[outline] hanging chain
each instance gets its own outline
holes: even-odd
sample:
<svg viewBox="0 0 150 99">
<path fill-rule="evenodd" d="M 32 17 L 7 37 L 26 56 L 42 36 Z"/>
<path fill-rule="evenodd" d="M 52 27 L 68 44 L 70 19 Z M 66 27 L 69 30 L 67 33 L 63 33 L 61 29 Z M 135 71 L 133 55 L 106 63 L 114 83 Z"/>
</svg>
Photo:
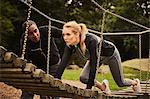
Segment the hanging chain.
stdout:
<svg viewBox="0 0 150 99">
<path fill-rule="evenodd" d="M 101 28 L 101 32 L 100 39 L 101 37 L 100 42 L 98 48 L 99 46 L 98 51 L 97 55 L 98 53 L 97 57 L 98 56 L 96 70 L 96 76 L 98 74 L 98 70 L 100 63 L 101 50 L 103 39 L 103 33 L 104 29 L 105 17 L 106 12 L 104 10 L 103 15 L 102 24 Z M 94 88 L 96 88 L 95 85 Z"/>
<path fill-rule="evenodd" d="M 21 58 L 24 59 L 25 52 L 26 48 L 26 44 L 28 35 L 28 30 L 29 26 L 28 22 L 30 18 L 31 12 L 31 10 L 32 0 L 30 0 L 28 1 L 29 5 L 28 13 L 27 20 L 26 29 L 24 35 L 25 33 L 24 37 L 23 46 Z"/>
<path fill-rule="evenodd" d="M 101 34 L 100 38 L 101 38 L 99 46 L 98 54 L 97 65 L 97 69 L 99 67 L 100 57 L 101 53 L 101 49 L 103 40 L 103 33 L 104 29 L 105 17 L 106 12 L 103 12 L 102 27 L 101 28 Z"/>
<path fill-rule="evenodd" d="M 142 76 L 141 67 L 141 35 L 139 35 L 139 61 L 140 73 L 140 80 L 142 80 L 141 74 Z"/>
<path fill-rule="evenodd" d="M 47 74 L 49 74 L 49 63 L 50 59 L 49 61 L 50 53 L 50 46 L 51 34 L 51 20 L 49 20 L 48 33 L 48 45 L 47 58 Z"/>
</svg>

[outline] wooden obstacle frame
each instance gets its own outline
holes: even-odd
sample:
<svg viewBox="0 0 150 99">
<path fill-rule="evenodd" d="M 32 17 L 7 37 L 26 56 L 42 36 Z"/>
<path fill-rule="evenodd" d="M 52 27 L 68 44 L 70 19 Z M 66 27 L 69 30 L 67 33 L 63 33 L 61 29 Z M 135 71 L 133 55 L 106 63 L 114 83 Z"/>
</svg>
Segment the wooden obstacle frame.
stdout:
<svg viewBox="0 0 150 99">
<path fill-rule="evenodd" d="M 0 46 L 0 82 L 4 82 L 4 83 L 15 87 L 24 91 L 32 92 L 32 93 L 44 96 L 64 97 L 76 99 L 81 99 L 85 98 L 94 99 L 135 99 L 150 99 L 150 82 L 148 82 L 147 86 L 148 90 L 146 94 L 144 91 L 146 87 L 145 88 L 145 83 L 147 82 L 141 82 L 141 84 L 143 92 L 138 94 L 131 91 L 131 89 L 129 90 L 114 91 L 113 90 L 112 95 L 108 96 L 97 91 L 86 89 L 79 88 L 63 82 L 60 80 L 55 78 L 49 74 L 47 74 L 42 70 L 37 68 L 34 64 L 30 63 L 29 64 L 26 60 L 22 59 L 12 52 L 8 52 L 4 47 Z"/>
</svg>

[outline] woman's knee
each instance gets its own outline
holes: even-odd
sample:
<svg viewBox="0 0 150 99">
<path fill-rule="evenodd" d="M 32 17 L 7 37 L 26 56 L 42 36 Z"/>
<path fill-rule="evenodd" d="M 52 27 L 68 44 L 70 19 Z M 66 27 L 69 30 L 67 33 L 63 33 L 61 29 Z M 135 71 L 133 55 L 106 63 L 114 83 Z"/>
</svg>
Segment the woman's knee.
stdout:
<svg viewBox="0 0 150 99">
<path fill-rule="evenodd" d="M 88 78 L 84 77 L 85 76 L 80 76 L 80 81 L 85 84 L 89 83 L 88 82 Z"/>
<path fill-rule="evenodd" d="M 117 85 L 120 87 L 124 87 L 124 83 L 121 83 L 117 82 Z"/>
</svg>

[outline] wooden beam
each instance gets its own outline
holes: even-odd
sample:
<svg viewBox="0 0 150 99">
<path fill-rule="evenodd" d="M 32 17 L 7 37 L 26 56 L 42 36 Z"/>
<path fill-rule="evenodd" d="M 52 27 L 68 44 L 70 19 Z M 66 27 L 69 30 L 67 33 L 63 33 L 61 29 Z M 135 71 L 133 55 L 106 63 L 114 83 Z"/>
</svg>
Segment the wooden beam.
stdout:
<svg viewBox="0 0 150 99">
<path fill-rule="evenodd" d="M 2 46 L 0 46 L 0 63 L 3 63 L 4 61 L 4 56 L 7 51 L 7 49 L 6 49 Z"/>
<path fill-rule="evenodd" d="M 18 56 L 12 52 L 6 52 L 4 56 L 4 60 L 6 63 L 10 62 L 14 62 L 12 61 L 15 60 Z"/>
<path fill-rule="evenodd" d="M 26 65 L 23 69 L 23 72 L 28 73 L 29 72 L 33 72 L 31 73 L 35 72 L 37 67 L 31 63 L 26 63 Z"/>
<path fill-rule="evenodd" d="M 15 74 L 22 74 L 23 73 L 21 68 L 1 68 L 0 70 L 0 74 L 10 74 L 8 75 Z"/>
<path fill-rule="evenodd" d="M 17 57 L 17 58 L 13 60 L 13 64 L 15 64 L 12 66 L 17 67 L 24 68 L 26 65 L 27 61 L 19 57 Z"/>
<path fill-rule="evenodd" d="M 13 64 L 11 63 L 0 63 L 0 68 L 9 68 L 13 67 Z"/>
<path fill-rule="evenodd" d="M 45 73 L 46 74 L 43 70 L 39 69 L 37 69 L 33 72 L 32 73 L 32 77 L 37 78 L 41 78 L 45 77 Z"/>
<path fill-rule="evenodd" d="M 33 79 L 32 76 L 33 75 L 27 74 L 18 74 L 20 75 L 16 74 L 6 74 L 2 73 L 4 74 L 0 74 L 0 79 L 3 78 L 7 78 L 10 79 L 8 78 L 16 79 L 14 78 L 19 79 Z"/>
<path fill-rule="evenodd" d="M 71 98 L 75 95 L 74 94 L 68 93 L 64 91 L 51 91 L 43 90 L 39 89 L 41 90 L 36 90 L 33 88 L 34 89 L 29 88 L 27 89 L 26 87 L 25 89 L 21 89 L 29 92 L 32 92 L 39 95 L 48 96 L 60 97 Z"/>
<path fill-rule="evenodd" d="M 15 82 L 20 83 L 35 83 L 40 84 L 41 83 L 41 79 L 26 79 L 12 78 L 1 78 L 1 75 L 0 77 L 0 82 L 10 82 L 17 83 Z"/>
<path fill-rule="evenodd" d="M 50 88 L 50 86 L 48 85 L 50 84 L 40 83 L 34 83 L 36 82 L 32 83 L 20 82 L 6 82 L 5 80 L 5 83 L 11 85 L 18 86 L 23 87 L 21 86 L 28 88 L 33 87 L 37 87 L 36 90 L 41 88 L 46 89 Z M 51 88 L 52 89 L 53 89 L 55 88 Z M 57 89 L 58 89 L 58 88 L 57 87 Z"/>
<path fill-rule="evenodd" d="M 51 84 L 49 85 L 54 85 L 54 80 L 55 78 L 51 75 L 47 74 L 46 73 L 42 79 L 42 82 L 47 83 Z"/>
</svg>

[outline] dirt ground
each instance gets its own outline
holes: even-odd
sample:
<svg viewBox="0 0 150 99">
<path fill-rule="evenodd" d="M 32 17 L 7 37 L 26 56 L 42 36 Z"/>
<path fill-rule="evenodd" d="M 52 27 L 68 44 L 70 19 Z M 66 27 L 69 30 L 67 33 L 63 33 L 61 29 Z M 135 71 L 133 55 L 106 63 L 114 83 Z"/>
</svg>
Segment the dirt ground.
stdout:
<svg viewBox="0 0 150 99">
<path fill-rule="evenodd" d="M 20 98 L 22 91 L 19 89 L 17 89 L 11 86 L 9 86 L 2 82 L 0 82 L 0 99 L 20 99 Z"/>
</svg>

